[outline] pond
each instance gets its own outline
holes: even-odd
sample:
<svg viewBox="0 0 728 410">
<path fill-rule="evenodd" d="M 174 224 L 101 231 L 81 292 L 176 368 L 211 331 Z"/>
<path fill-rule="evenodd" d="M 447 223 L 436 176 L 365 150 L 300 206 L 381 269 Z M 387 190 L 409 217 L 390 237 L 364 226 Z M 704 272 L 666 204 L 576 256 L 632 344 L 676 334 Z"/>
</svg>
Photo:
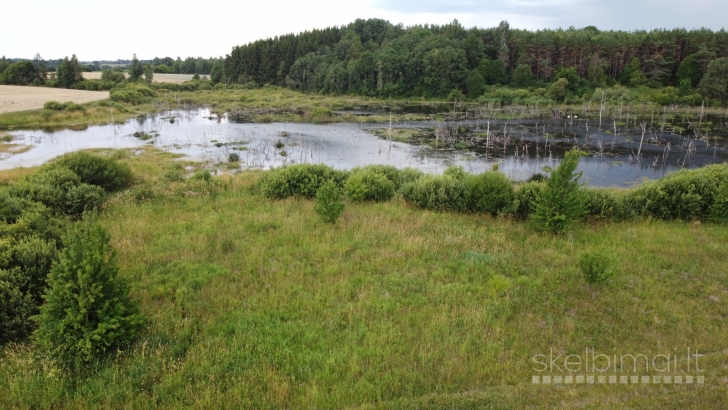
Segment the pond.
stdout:
<svg viewBox="0 0 728 410">
<path fill-rule="evenodd" d="M 577 146 L 590 154 L 581 160 L 580 168 L 584 173 L 583 181 L 593 186 L 625 186 L 645 179 L 655 179 L 677 169 L 698 167 L 728 161 L 726 122 L 724 117 L 693 119 L 664 118 L 660 121 L 636 118 L 603 120 L 581 119 L 574 115 L 557 118 L 525 118 L 510 120 L 466 119 L 451 121 L 429 121 L 366 124 L 338 123 L 321 125 L 302 123 L 276 123 L 266 124 L 236 123 L 212 114 L 205 109 L 186 111 L 173 111 L 138 118 L 122 124 L 84 127 L 80 129 L 10 131 L 15 144 L 33 146 L 27 152 L 0 157 L 0 169 L 35 166 L 68 152 L 90 148 L 133 148 L 149 144 L 166 151 L 183 154 L 186 158 L 220 164 L 228 161 L 231 154 L 237 154 L 242 169 L 263 169 L 297 163 L 324 163 L 339 169 L 349 169 L 370 164 L 382 164 L 417 168 L 436 175 L 452 165 L 460 165 L 470 172 L 475 173 L 493 169 L 496 164 L 499 170 L 514 180 L 524 180 L 537 173 L 545 173 L 545 167 L 556 167 L 567 150 Z"/>
</svg>

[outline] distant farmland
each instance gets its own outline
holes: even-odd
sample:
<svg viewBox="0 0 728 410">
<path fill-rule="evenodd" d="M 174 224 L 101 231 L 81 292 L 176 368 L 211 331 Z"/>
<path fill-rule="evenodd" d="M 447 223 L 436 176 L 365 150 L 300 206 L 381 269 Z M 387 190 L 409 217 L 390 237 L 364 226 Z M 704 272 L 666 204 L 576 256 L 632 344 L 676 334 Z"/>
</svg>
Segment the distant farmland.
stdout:
<svg viewBox="0 0 728 410">
<path fill-rule="evenodd" d="M 191 74 L 167 74 L 155 73 L 153 78 L 155 82 L 180 83 L 187 81 L 192 79 L 193 75 Z M 85 79 L 100 79 L 102 72 L 84 72 L 83 75 Z"/>
<path fill-rule="evenodd" d="M 86 103 L 109 98 L 109 91 L 100 92 L 52 88 L 46 87 L 14 86 L 0 85 L 0 113 L 30 110 L 43 108 L 44 103 L 48 101 L 55 100 L 61 102 L 71 101 L 77 103 Z"/>
</svg>

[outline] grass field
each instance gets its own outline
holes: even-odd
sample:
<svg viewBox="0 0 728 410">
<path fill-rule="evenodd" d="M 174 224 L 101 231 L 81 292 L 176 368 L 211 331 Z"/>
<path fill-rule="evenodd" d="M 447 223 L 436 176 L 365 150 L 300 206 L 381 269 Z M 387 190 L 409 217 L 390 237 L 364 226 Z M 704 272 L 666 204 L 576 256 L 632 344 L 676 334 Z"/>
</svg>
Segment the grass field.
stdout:
<svg viewBox="0 0 728 410">
<path fill-rule="evenodd" d="M 154 73 L 153 79 L 155 82 L 182 83 L 191 80 L 193 76 L 192 74 L 170 74 Z M 82 76 L 86 79 L 100 79 L 103 72 L 96 72 L 84 72 Z"/>
<path fill-rule="evenodd" d="M 724 226 L 683 222 L 642 221 L 578 226 L 571 236 L 539 234 L 526 222 L 464 214 L 425 212 L 398 200 L 381 204 L 349 204 L 337 226 L 319 221 L 309 200 L 270 201 L 251 191 L 260 171 L 221 177 L 219 189 L 210 194 L 192 192 L 163 177 L 177 163 L 173 155 L 148 148 L 140 155 L 126 155 L 139 180 L 137 186 L 110 199 L 99 220 L 111 233 L 122 268 L 150 324 L 135 345 L 94 366 L 82 376 L 70 377 L 32 354 L 30 345 L 10 346 L 0 353 L 0 408 L 324 408 L 328 409 L 635 408 L 728 408 L 728 325 L 728 232 Z M 693 349 L 706 354 L 701 361 L 705 385 L 532 385 L 534 354 L 580 354 L 586 347 L 608 355 L 614 352 L 654 356 Z M 618 258 L 618 274 L 604 285 L 587 285 L 577 264 L 580 253 L 601 245 Z M 0 172 L 0 181 L 13 181 L 18 172 Z M 683 354 L 678 368 L 686 368 Z"/>
<path fill-rule="evenodd" d="M 80 90 L 60 89 L 44 87 L 16 86 L 0 85 L 0 114 L 9 112 L 13 112 L 42 109 L 45 102 L 53 100 L 60 101 L 70 101 L 82 104 L 109 98 L 109 92 L 84 91 Z"/>
</svg>

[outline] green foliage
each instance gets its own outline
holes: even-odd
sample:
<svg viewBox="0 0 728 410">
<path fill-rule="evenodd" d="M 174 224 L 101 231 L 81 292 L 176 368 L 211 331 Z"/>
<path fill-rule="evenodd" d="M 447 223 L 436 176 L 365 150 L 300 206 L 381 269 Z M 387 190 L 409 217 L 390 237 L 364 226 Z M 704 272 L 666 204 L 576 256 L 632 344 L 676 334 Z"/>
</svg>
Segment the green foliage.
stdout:
<svg viewBox="0 0 728 410">
<path fill-rule="evenodd" d="M 189 178 L 192 180 L 197 180 L 201 181 L 208 182 L 212 181 L 212 174 L 207 170 L 201 170 L 196 172 Z"/>
<path fill-rule="evenodd" d="M 509 212 L 517 218 L 527 220 L 533 212 L 535 204 L 543 191 L 545 186 L 545 182 L 539 181 L 530 181 L 518 185 L 514 192 L 512 205 Z"/>
<path fill-rule="evenodd" d="M 470 175 L 465 179 L 467 208 L 470 212 L 481 213 L 486 213 L 495 216 L 504 211 L 512 204 L 514 191 L 513 184 L 502 173 L 496 172 L 487 172 L 477 175 Z"/>
<path fill-rule="evenodd" d="M 584 205 L 585 215 L 588 219 L 597 221 L 606 220 L 619 220 L 623 219 L 627 216 L 625 212 L 624 205 L 621 197 L 613 190 L 602 188 L 587 188 L 583 190 L 584 197 Z"/>
<path fill-rule="evenodd" d="M 126 77 L 125 73 L 120 70 L 116 69 L 110 69 L 102 71 L 101 80 L 109 82 L 118 83 L 124 81 Z"/>
<path fill-rule="evenodd" d="M 697 87 L 702 79 L 704 74 L 702 65 L 695 54 L 692 54 L 685 57 L 680 64 L 676 75 L 679 82 L 687 80 L 692 87 Z"/>
<path fill-rule="evenodd" d="M 399 169 L 393 166 L 373 164 L 365 167 L 358 167 L 351 170 L 352 175 L 361 171 L 370 171 L 384 175 L 387 179 L 393 183 L 396 191 L 398 191 L 404 185 L 415 181 L 425 174 L 421 171 L 416 169 L 410 168 Z"/>
<path fill-rule="evenodd" d="M 345 205 L 342 200 L 339 188 L 334 182 L 328 181 L 322 185 L 317 191 L 315 201 L 315 212 L 326 222 L 334 224 L 343 212 L 345 208 Z"/>
<path fill-rule="evenodd" d="M 594 284 L 603 282 L 610 278 L 614 273 L 615 258 L 604 249 L 593 249 L 583 253 L 580 257 L 579 261 L 579 265 L 588 283 Z"/>
<path fill-rule="evenodd" d="M 144 77 L 145 80 L 150 84 L 153 80 L 153 70 L 151 65 L 146 63 L 143 67 Z"/>
<path fill-rule="evenodd" d="M 337 186 L 342 186 L 345 180 L 346 174 L 335 170 L 323 164 L 298 164 L 279 168 L 265 174 L 258 184 L 258 188 L 263 195 L 272 199 L 281 199 L 293 196 L 297 196 L 307 198 L 314 198 L 320 186 L 329 181 L 335 182 Z"/>
<path fill-rule="evenodd" d="M 230 153 L 228 156 L 228 162 L 233 163 L 239 162 L 240 158 L 239 154 L 235 153 Z"/>
<path fill-rule="evenodd" d="M 728 182 L 723 181 L 720 187 L 716 191 L 713 196 L 713 202 L 709 211 L 708 219 L 714 222 L 723 223 L 728 222 Z"/>
<path fill-rule="evenodd" d="M 422 208 L 437 211 L 442 211 L 447 210 L 460 212 L 465 211 L 467 207 L 466 188 L 464 181 L 452 177 L 448 175 L 438 176 L 426 175 L 411 183 L 402 188 L 403 197 L 408 201 Z"/>
<path fill-rule="evenodd" d="M 344 189 L 347 197 L 351 200 L 356 202 L 367 201 L 387 201 L 394 196 L 395 188 L 395 184 L 383 174 L 370 169 L 366 169 L 352 173 L 344 185 Z"/>
<path fill-rule="evenodd" d="M 9 85 L 16 85 L 25 86 L 37 83 L 41 84 L 45 82 L 45 78 L 42 74 L 38 72 L 37 67 L 30 61 L 21 61 L 11 64 L 3 73 L 3 83 Z"/>
<path fill-rule="evenodd" d="M 66 109 L 71 103 L 71 102 L 62 103 L 55 101 L 51 100 L 53 101 L 49 101 L 44 104 L 43 108 L 47 110 L 58 111 L 62 111 Z"/>
<path fill-rule="evenodd" d="M 634 57 L 625 67 L 622 73 L 620 80 L 622 84 L 632 87 L 637 87 L 641 86 L 646 85 L 647 79 L 645 75 L 642 70 L 639 58 Z"/>
<path fill-rule="evenodd" d="M 129 67 L 129 80 L 134 82 L 140 79 L 144 73 L 144 69 L 142 65 L 139 61 L 135 53 L 132 60 L 132 61 Z"/>
<path fill-rule="evenodd" d="M 447 176 L 462 182 L 465 182 L 468 177 L 468 174 L 462 166 L 449 166 L 443 173 L 444 176 Z"/>
<path fill-rule="evenodd" d="M 724 102 L 728 102 L 728 58 L 724 57 L 711 61 L 707 68 L 706 72 L 699 84 L 698 89 L 703 96 Z"/>
<path fill-rule="evenodd" d="M 508 82 L 508 78 L 503 61 L 501 60 L 496 60 L 492 61 L 484 58 L 479 64 L 478 69 L 485 82 L 490 85 L 501 84 L 505 84 Z"/>
<path fill-rule="evenodd" d="M 513 72 L 512 77 L 512 85 L 516 88 L 520 89 L 524 89 L 533 85 L 534 77 L 530 66 L 524 64 L 520 64 Z"/>
<path fill-rule="evenodd" d="M 86 222 L 77 224 L 64 239 L 64 246 L 58 262 L 54 264 L 49 276 L 49 289 L 44 297 L 45 302 L 37 319 L 39 327 L 35 335 L 38 348 L 64 366 L 77 369 L 108 352 L 123 348 L 133 341 L 143 324 L 138 305 L 130 300 L 128 283 L 118 276 L 118 266 L 115 253 L 111 247 L 109 234 L 98 225 Z"/>
<path fill-rule="evenodd" d="M 0 346 L 8 342 L 22 340 L 32 331 L 33 327 L 30 318 L 33 315 L 36 308 L 30 296 L 21 292 L 17 285 L 19 273 L 15 272 L 0 271 L 0 309 Z"/>
<path fill-rule="evenodd" d="M 582 152 L 577 150 L 572 150 L 567 153 L 557 169 L 553 171 L 550 177 L 546 182 L 544 188 L 535 204 L 534 213 L 530 216 L 538 228 L 554 233 L 564 233 L 574 221 L 578 220 L 584 214 L 584 197 L 580 191 L 579 179 L 583 172 L 575 172 Z"/>
<path fill-rule="evenodd" d="M 567 94 L 569 84 L 568 80 L 564 78 L 560 78 L 554 83 L 550 86 L 546 94 L 551 98 L 559 102 L 563 102 Z"/>
<path fill-rule="evenodd" d="M 79 151 L 59 157 L 50 167 L 59 166 L 69 169 L 79 176 L 80 182 L 98 186 L 102 188 L 107 192 L 111 192 L 131 186 L 133 182 L 133 174 L 130 167 L 110 157 L 104 157 L 92 154 L 85 151 Z"/>
<path fill-rule="evenodd" d="M 13 185 L 8 192 L 11 196 L 25 199 L 43 204 L 55 213 L 73 216 L 79 216 L 84 212 L 97 209 L 103 201 L 105 192 L 101 187 L 84 184 L 74 172 L 66 168 L 58 167 L 51 167 L 38 173 L 29 175 Z"/>
<path fill-rule="evenodd" d="M 110 99 L 115 102 L 122 103 L 126 103 L 130 104 L 135 105 L 141 104 L 142 100 L 142 96 L 139 92 L 131 90 L 120 89 L 111 90 Z"/>
<path fill-rule="evenodd" d="M 477 69 L 472 69 L 469 73 L 466 79 L 466 85 L 467 93 L 468 97 L 472 99 L 476 98 L 484 93 L 486 89 L 486 85 L 484 80 L 481 74 Z"/>
<path fill-rule="evenodd" d="M 82 69 L 75 53 L 69 61 L 67 55 L 58 67 L 57 70 L 57 85 L 64 88 L 69 88 L 79 82 L 83 81 Z"/>
<path fill-rule="evenodd" d="M 676 219 L 689 220 L 706 218 L 709 214 L 715 195 L 719 189 L 728 179 L 728 165 L 724 164 L 708 166 L 693 170 L 682 170 L 671 173 L 659 180 L 647 182 L 627 192 L 624 199 L 625 210 L 634 216 L 650 216 L 662 219 Z"/>
</svg>

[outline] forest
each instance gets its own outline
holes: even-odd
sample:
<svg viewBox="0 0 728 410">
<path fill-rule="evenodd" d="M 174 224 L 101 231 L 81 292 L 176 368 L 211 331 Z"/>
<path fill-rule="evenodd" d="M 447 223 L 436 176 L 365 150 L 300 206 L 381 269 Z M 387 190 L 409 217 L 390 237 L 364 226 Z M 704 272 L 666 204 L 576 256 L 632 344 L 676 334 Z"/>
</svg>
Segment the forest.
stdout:
<svg viewBox="0 0 728 410">
<path fill-rule="evenodd" d="M 566 94 L 581 95 L 600 87 L 619 85 L 630 87 L 681 87 L 684 94 L 697 87 L 712 61 L 728 56 L 728 34 L 724 31 L 699 30 L 601 31 L 595 27 L 529 31 L 511 28 L 505 20 L 498 27 L 466 29 L 456 20 L 446 25 L 418 25 L 406 27 L 378 19 L 359 19 L 349 25 L 280 36 L 235 47 L 220 67 L 212 66 L 212 82 L 272 84 L 308 92 L 378 96 L 445 97 L 455 89 L 471 97 L 482 95 L 486 85 L 509 85 L 515 88 L 537 90 L 564 78 L 568 81 Z"/>
</svg>

